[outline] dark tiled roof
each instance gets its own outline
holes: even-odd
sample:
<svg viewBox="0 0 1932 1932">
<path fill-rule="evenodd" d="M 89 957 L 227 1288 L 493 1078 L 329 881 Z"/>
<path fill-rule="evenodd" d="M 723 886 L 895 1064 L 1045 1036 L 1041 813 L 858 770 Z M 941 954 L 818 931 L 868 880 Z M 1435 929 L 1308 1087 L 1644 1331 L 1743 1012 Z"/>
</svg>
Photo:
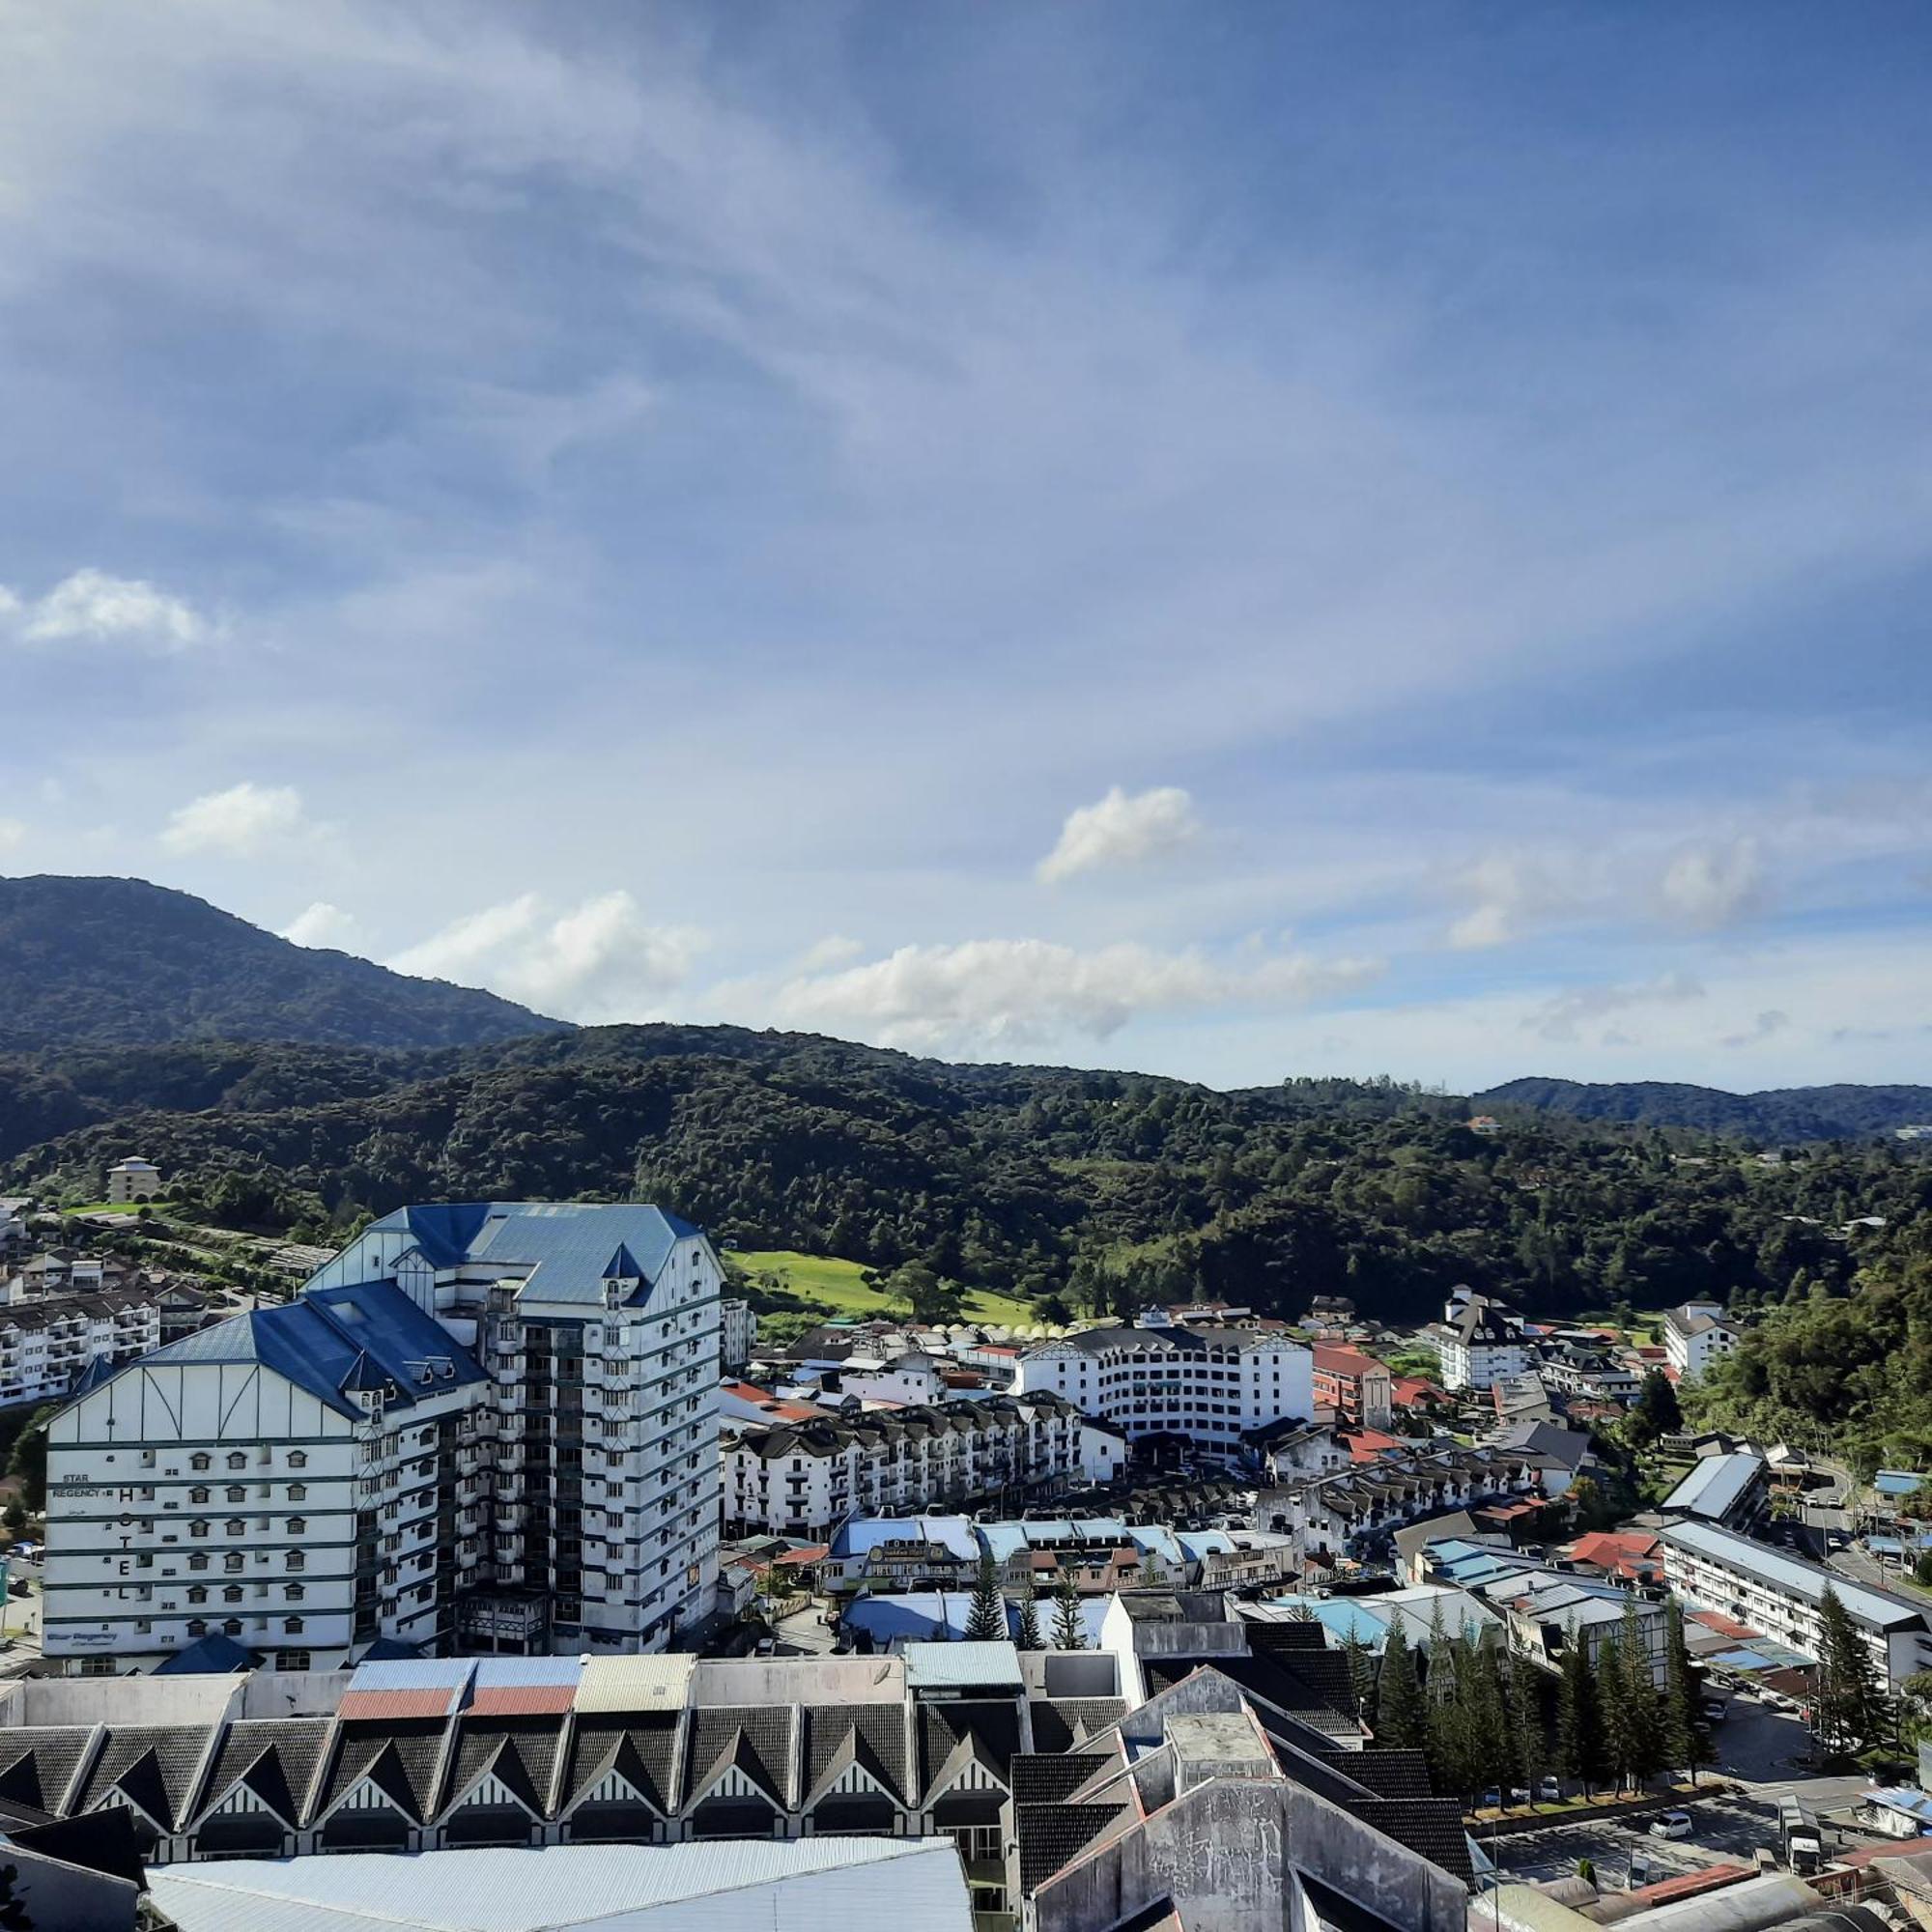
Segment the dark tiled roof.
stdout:
<svg viewBox="0 0 1932 1932">
<path fill-rule="evenodd" d="M 1361 1800 L 1345 1807 L 1364 1822 L 1466 1883 L 1473 1883 L 1473 1868 L 1460 1803 L 1452 1799 L 1404 1799 Z"/>
<path fill-rule="evenodd" d="M 1341 1669 L 1342 1679 L 1328 1694 L 1311 1686 L 1302 1675 L 1303 1663 L 1314 1654 L 1293 1653 L 1293 1667 L 1274 1657 L 1145 1658 L 1140 1661 L 1151 1690 L 1170 1687 L 1205 1664 L 1327 1736 L 1352 1737 L 1359 1734 L 1359 1725 L 1349 1713 L 1353 1697 L 1346 1683 L 1347 1660 L 1340 1652 L 1327 1654 Z"/>
<path fill-rule="evenodd" d="M 455 1763 L 445 1803 L 459 1803 L 486 1774 L 493 1775 L 538 1817 L 548 1816 L 551 1787 L 560 1736 L 560 1722 L 553 1719 L 522 1722 L 464 1720 L 460 1725 Z"/>
<path fill-rule="evenodd" d="M 802 1707 L 801 1718 L 805 1727 L 803 1802 L 810 1800 L 835 1765 L 840 1769 L 854 1756 L 902 1803 L 913 1802 L 906 1775 L 907 1743 L 904 1706 L 900 1702 Z"/>
<path fill-rule="evenodd" d="M 989 1700 L 966 1700 L 957 1702 L 922 1704 L 919 1708 L 922 1791 L 929 1800 L 934 1784 L 963 1740 L 971 1738 L 979 1755 L 1004 1783 L 1021 1742 L 1018 1710 L 1014 1703 Z"/>
<path fill-rule="evenodd" d="M 564 1785 L 565 1804 L 574 1803 L 614 1769 L 662 1813 L 668 1815 L 673 1808 L 672 1784 L 679 1714 L 668 1714 L 658 1718 L 639 1717 L 620 1722 L 578 1721 Z"/>
<path fill-rule="evenodd" d="M 94 1735 L 94 1726 L 75 1726 L 10 1728 L 0 1731 L 0 1799 L 51 1813 L 61 1810 L 62 1800 Z"/>
<path fill-rule="evenodd" d="M 1009 1788 L 1016 1805 L 1062 1803 L 1068 1799 L 1108 1761 L 1102 1754 L 1053 1751 L 1016 1754 L 1010 1762 Z"/>
<path fill-rule="evenodd" d="M 1118 1804 L 1048 1804 L 1025 1805 L 1017 1811 L 1015 1820 L 1021 1890 L 1031 1893 L 1087 1848 L 1104 1830 L 1121 1820 L 1128 1807 Z"/>
<path fill-rule="evenodd" d="M 361 1723 L 341 1725 L 341 1739 L 325 1791 L 314 1814 L 318 1818 L 366 1775 L 405 1812 L 420 1824 L 430 1815 L 438 1796 L 436 1788 L 446 1728 L 441 1722 L 412 1724 Z"/>
<path fill-rule="evenodd" d="M 1423 1753 L 1415 1750 L 1371 1748 L 1346 1754 L 1346 1770 L 1354 1780 L 1380 1798 L 1393 1799 L 1428 1798 L 1434 1795 Z"/>
<path fill-rule="evenodd" d="M 1118 1722 L 1126 1711 L 1125 1700 L 1117 1698 L 1031 1699 L 1030 1716 L 1036 1751 L 1065 1752 Z"/>
<path fill-rule="evenodd" d="M 120 1727 L 111 1732 L 71 1810 L 81 1813 L 103 1802 L 116 1790 L 164 1831 L 183 1824 L 209 1734 L 206 1725 Z"/>
<path fill-rule="evenodd" d="M 320 1756 L 327 1742 L 332 1720 L 326 1718 L 243 1720 L 228 1725 L 205 1790 L 204 1810 L 216 1804 L 244 1777 L 251 1789 L 292 1827 L 305 1823 L 302 1811 Z"/>
<path fill-rule="evenodd" d="M 791 1737 L 796 1706 L 701 1708 L 694 1711 L 687 1760 L 685 1801 L 689 1803 L 712 1783 L 725 1761 L 732 1762 L 781 1808 L 787 1808 Z"/>
</svg>

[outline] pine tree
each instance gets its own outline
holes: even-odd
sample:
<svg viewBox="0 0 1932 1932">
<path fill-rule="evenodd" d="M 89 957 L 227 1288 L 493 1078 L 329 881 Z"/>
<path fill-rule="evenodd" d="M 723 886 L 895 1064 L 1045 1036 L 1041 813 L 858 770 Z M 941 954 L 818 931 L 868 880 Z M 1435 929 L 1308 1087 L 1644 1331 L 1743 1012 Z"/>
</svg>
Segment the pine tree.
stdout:
<svg viewBox="0 0 1932 1932">
<path fill-rule="evenodd" d="M 1885 1729 L 1886 1704 L 1869 1649 L 1834 1588 L 1827 1584 L 1820 1602 L 1820 1650 L 1813 1706 L 1813 1735 L 1820 1757 L 1842 1762 L 1881 1742 Z"/>
<path fill-rule="evenodd" d="M 1507 1700 L 1513 1779 L 1534 1798 L 1548 1760 L 1541 1688 L 1538 1671 L 1521 1654 L 1512 1653 L 1504 1684 Z"/>
<path fill-rule="evenodd" d="M 1579 1782 L 1587 1794 L 1603 1766 L 1602 1720 L 1588 1651 L 1574 1622 L 1569 1629 L 1561 1667 L 1556 1751 L 1557 1770 L 1563 1777 Z"/>
<path fill-rule="evenodd" d="M 1666 1605 L 1666 1682 L 1663 1695 L 1662 1740 L 1665 1764 L 1688 1771 L 1694 1786 L 1697 1767 L 1708 1758 L 1708 1744 L 1700 1719 L 1696 1673 L 1686 1641 L 1681 1605 L 1673 1597 Z"/>
<path fill-rule="evenodd" d="M 1438 1792 L 1468 1793 L 1474 1789 L 1467 1727 L 1461 1696 L 1460 1641 L 1448 1638 L 1441 1614 L 1440 1597 L 1433 1605 L 1426 1665 L 1426 1711 L 1425 1745 L 1432 1779 Z"/>
<path fill-rule="evenodd" d="M 1376 1685 L 1376 1667 L 1372 1650 L 1358 1630 L 1351 1630 L 1344 1644 L 1355 1716 L 1364 1722 L 1370 1721 Z"/>
<path fill-rule="evenodd" d="M 965 1629 L 965 1638 L 970 1641 L 998 1641 L 1006 1639 L 1009 1634 L 1005 1604 L 992 1555 L 987 1551 L 981 1555 Z"/>
<path fill-rule="evenodd" d="M 1044 1646 L 1039 1621 L 1037 1594 L 1030 1589 L 1021 1603 L 1016 1642 L 1022 1651 L 1040 1651 Z"/>
<path fill-rule="evenodd" d="M 1625 1666 L 1623 1645 L 1619 1634 L 1613 1632 L 1602 1637 L 1594 1658 L 1594 1679 L 1601 1728 L 1600 1762 L 1613 1778 L 1613 1788 L 1621 1788 L 1630 1774 L 1634 1744 L 1629 1674 Z"/>
<path fill-rule="evenodd" d="M 1461 1724 L 1461 1743 L 1465 1755 L 1465 1776 L 1471 1789 L 1507 1785 L 1513 1769 L 1508 1719 L 1495 1650 L 1474 1639 L 1459 1639 L 1457 1698 Z"/>
<path fill-rule="evenodd" d="M 1663 1728 L 1664 1714 L 1657 1690 L 1646 1632 L 1639 1617 L 1634 1592 L 1626 1594 L 1619 1646 L 1624 1673 L 1628 1734 L 1628 1775 L 1639 1786 L 1664 1768 L 1667 1757 Z"/>
<path fill-rule="evenodd" d="M 1083 1650 L 1088 1647 L 1079 1596 L 1070 1572 L 1063 1571 L 1056 1594 L 1056 1605 L 1053 1622 L 1053 1639 L 1055 1647 L 1064 1650 Z"/>
<path fill-rule="evenodd" d="M 1401 1615 L 1391 1618 L 1378 1676 L 1373 1732 L 1378 1747 L 1422 1750 L 1426 1745 L 1426 1710 L 1422 1687 Z"/>
</svg>

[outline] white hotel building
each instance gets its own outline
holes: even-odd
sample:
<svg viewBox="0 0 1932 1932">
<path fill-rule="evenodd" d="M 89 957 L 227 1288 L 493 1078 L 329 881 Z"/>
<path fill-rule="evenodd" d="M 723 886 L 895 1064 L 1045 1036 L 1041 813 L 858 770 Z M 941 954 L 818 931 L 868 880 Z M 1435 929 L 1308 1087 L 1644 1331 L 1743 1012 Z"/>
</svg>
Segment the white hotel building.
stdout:
<svg viewBox="0 0 1932 1932">
<path fill-rule="evenodd" d="M 1311 1349 L 1277 1330 L 1174 1326 L 1163 1314 L 1149 1312 L 1138 1325 L 1087 1329 L 1027 1350 L 1019 1358 L 1014 1393 L 1057 1393 L 1084 1412 L 1117 1425 L 1131 1442 L 1163 1433 L 1184 1436 L 1209 1450 L 1233 1455 L 1243 1433 L 1287 1418 L 1311 1419 L 1315 1411 Z"/>
<path fill-rule="evenodd" d="M 717 1575 L 719 1263 L 699 1231 L 648 1206 L 479 1204 L 405 1208 L 372 1225 L 287 1304 L 223 1321 L 123 1368 L 98 1363 L 50 1428 L 43 1651 L 76 1670 L 148 1668 L 206 1635 L 224 1634 L 288 1667 L 337 1667 L 384 1638 L 435 1647 L 563 1654 L 647 1652 L 710 1608 Z"/>
</svg>

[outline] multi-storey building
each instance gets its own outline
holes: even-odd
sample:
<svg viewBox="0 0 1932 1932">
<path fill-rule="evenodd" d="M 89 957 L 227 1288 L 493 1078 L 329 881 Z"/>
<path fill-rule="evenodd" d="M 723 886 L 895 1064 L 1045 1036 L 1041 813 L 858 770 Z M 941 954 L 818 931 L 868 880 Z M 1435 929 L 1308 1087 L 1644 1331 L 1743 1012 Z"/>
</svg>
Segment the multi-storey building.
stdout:
<svg viewBox="0 0 1932 1932">
<path fill-rule="evenodd" d="M 1386 1428 L 1393 1417 L 1392 1375 L 1384 1364 L 1350 1346 L 1319 1344 L 1312 1350 L 1312 1384 L 1315 1403 L 1335 1411 L 1336 1420 L 1356 1426 Z"/>
<path fill-rule="evenodd" d="M 1126 1443 L 1118 1431 L 1087 1419 L 1073 1405 L 1047 1394 L 952 1401 L 935 1405 L 726 1429 L 722 1435 L 725 1528 L 734 1536 L 762 1532 L 825 1537 L 849 1517 L 897 1516 L 975 1504 L 995 1506 L 1079 1483 L 1108 1482 L 1126 1462 Z"/>
<path fill-rule="evenodd" d="M 758 1328 L 757 1316 L 747 1299 L 733 1297 L 722 1299 L 720 1306 L 720 1350 L 722 1366 L 728 1371 L 738 1370 L 751 1360 L 756 1343 Z"/>
<path fill-rule="evenodd" d="M 128 1363 L 160 1345 L 161 1335 L 158 1298 L 143 1293 L 110 1293 L 12 1300 L 0 1306 L 0 1407 L 49 1401 L 66 1395 L 93 1363 Z"/>
<path fill-rule="evenodd" d="M 1875 1663 L 1894 1691 L 1918 1671 L 1932 1666 L 1932 1616 L 1925 1603 L 1854 1580 L 1708 1520 L 1670 1520 L 1659 1532 L 1666 1581 L 1673 1591 L 1692 1605 L 1719 1612 L 1815 1658 L 1821 1654 L 1824 1594 L 1832 1590 L 1864 1639 Z"/>
<path fill-rule="evenodd" d="M 1725 1318 L 1721 1304 L 1708 1300 L 1694 1300 L 1667 1312 L 1663 1319 L 1663 1342 L 1667 1360 L 1683 1380 L 1700 1379 L 1712 1361 L 1735 1350 L 1741 1330 Z"/>
<path fill-rule="evenodd" d="M 355 1659 L 376 1639 L 535 1652 L 645 1651 L 709 1608 L 716 1581 L 718 1264 L 700 1232 L 652 1208 L 483 1204 L 404 1209 L 374 1224 L 287 1304 L 222 1321 L 117 1371 L 99 1364 L 50 1430 L 44 1653 L 83 1668 L 145 1667 L 214 1631 L 322 1666 Z"/>
<path fill-rule="evenodd" d="M 1197 1329 L 1169 1325 L 1164 1315 L 1150 1313 L 1139 1326 L 1114 1326 L 1084 1330 L 1029 1349 L 1020 1356 L 1014 1387 L 1021 1392 L 1049 1391 L 1122 1430 L 1130 1442 L 1164 1435 L 1185 1437 L 1202 1450 L 1233 1456 L 1243 1434 L 1287 1417 L 1311 1418 L 1315 1407 L 1310 1349 L 1280 1331 L 1223 1327 Z"/>
<path fill-rule="evenodd" d="M 128 1157 L 113 1164 L 107 1169 L 107 1199 L 110 1203 L 126 1205 L 144 1203 L 159 1199 L 163 1191 L 161 1172 L 154 1163 L 136 1157 Z"/>
<path fill-rule="evenodd" d="M 1444 1321 L 1422 1331 L 1424 1339 L 1437 1349 L 1444 1385 L 1451 1390 L 1488 1390 L 1497 1382 L 1515 1379 L 1528 1372 L 1535 1358 L 1524 1338 L 1520 1318 L 1482 1297 L 1458 1291 Z"/>
</svg>

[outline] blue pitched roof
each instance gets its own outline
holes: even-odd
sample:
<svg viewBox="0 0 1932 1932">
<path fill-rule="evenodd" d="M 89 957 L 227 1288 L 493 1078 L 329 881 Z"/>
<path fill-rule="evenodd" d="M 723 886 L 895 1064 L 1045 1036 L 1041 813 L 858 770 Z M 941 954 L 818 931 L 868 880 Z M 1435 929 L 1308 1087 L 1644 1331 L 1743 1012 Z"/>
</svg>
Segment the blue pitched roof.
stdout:
<svg viewBox="0 0 1932 1932">
<path fill-rule="evenodd" d="M 934 1517 L 903 1519 L 867 1519 L 848 1521 L 836 1532 L 830 1550 L 835 1560 L 861 1556 L 887 1542 L 916 1542 L 937 1545 L 964 1562 L 978 1562 L 981 1549 L 973 1526 L 964 1517 Z"/>
<path fill-rule="evenodd" d="M 252 1670 L 260 1665 L 262 1658 L 224 1634 L 213 1633 L 179 1650 L 156 1666 L 153 1674 L 228 1674 L 238 1670 Z"/>
<path fill-rule="evenodd" d="M 143 1358 L 143 1366 L 194 1362 L 256 1363 L 276 1372 L 346 1415 L 361 1413 L 349 1391 L 385 1386 L 394 1405 L 411 1406 L 418 1396 L 483 1380 L 485 1372 L 444 1327 L 388 1281 L 307 1292 L 288 1304 L 236 1316 L 165 1346 Z"/>
<path fill-rule="evenodd" d="M 402 1208 L 377 1222 L 367 1232 L 406 1232 L 434 1268 L 451 1268 L 470 1261 L 528 1269 L 533 1299 L 600 1302 L 612 1262 L 620 1256 L 631 1264 L 625 1274 L 653 1284 L 678 1240 L 699 1236 L 698 1228 L 649 1204 L 520 1203 L 425 1204 Z"/>
</svg>

